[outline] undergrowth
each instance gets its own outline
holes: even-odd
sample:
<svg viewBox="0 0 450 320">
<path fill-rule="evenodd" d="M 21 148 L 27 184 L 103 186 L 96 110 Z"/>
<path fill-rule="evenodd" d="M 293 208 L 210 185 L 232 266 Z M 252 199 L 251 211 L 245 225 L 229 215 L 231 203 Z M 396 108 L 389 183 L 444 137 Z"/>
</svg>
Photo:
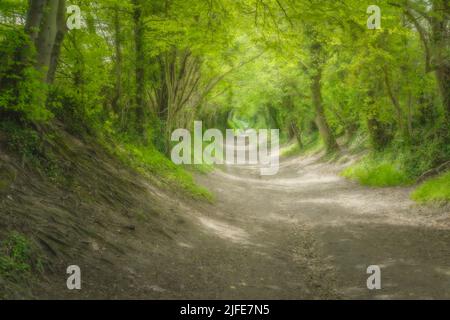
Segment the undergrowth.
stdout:
<svg viewBox="0 0 450 320">
<path fill-rule="evenodd" d="M 354 180 L 356 180 L 363 185 L 374 187 L 382 187 L 403 186 L 411 184 L 413 180 L 410 177 L 399 164 L 394 163 L 381 159 L 380 160 L 369 158 L 365 158 L 365 159 L 352 166 L 345 169 L 341 174 L 345 177 Z"/>
<path fill-rule="evenodd" d="M 448 135 L 445 130 L 437 130 L 434 132 L 424 132 L 422 136 L 418 135 L 415 140 L 410 141 L 408 144 L 395 142 L 388 148 L 383 151 L 373 152 L 368 155 L 355 164 L 347 168 L 341 173 L 344 177 L 355 180 L 364 185 L 378 187 L 404 186 L 413 184 L 426 172 L 444 163 L 450 159 L 450 143 Z M 416 201 L 421 203 L 438 201 L 443 202 L 450 202 L 450 197 L 449 174 L 447 173 L 426 182 L 421 185 L 413 192 L 412 197 Z"/>
<path fill-rule="evenodd" d="M 158 179 L 152 179 L 157 182 L 162 182 L 172 187 L 181 189 L 197 198 L 202 198 L 212 201 L 213 197 L 208 190 L 197 185 L 192 176 L 185 168 L 175 165 L 152 145 L 144 145 L 138 142 L 133 143 L 129 141 L 140 141 L 123 138 L 116 136 L 113 142 L 101 142 L 106 149 L 114 156 L 118 158 L 121 162 L 145 175 L 149 176 L 153 175 Z M 23 123 L 12 120 L 0 121 L 0 131 L 7 136 L 5 140 L 7 150 L 15 153 L 20 157 L 22 166 L 30 169 L 35 170 L 53 182 L 62 185 L 66 183 L 69 178 L 65 173 L 64 164 L 51 147 L 58 138 L 56 134 L 48 133 L 39 133 L 30 123 Z M 207 173 L 212 169 L 207 166 L 195 166 L 192 169 L 203 173 Z"/>
<path fill-rule="evenodd" d="M 64 170 L 56 154 L 48 146 L 48 142 L 57 138 L 49 133 L 43 134 L 39 133 L 28 123 L 22 123 L 12 120 L 0 121 L 0 131 L 6 135 L 6 149 L 15 153 L 20 157 L 21 165 L 35 170 L 48 178 L 53 182 L 58 183 L 64 183 Z"/>
<path fill-rule="evenodd" d="M 420 185 L 412 194 L 412 199 L 420 203 L 441 202 L 450 202 L 450 171 L 440 176 L 430 180 Z"/>
<path fill-rule="evenodd" d="M 0 240 L 0 298 L 4 299 L 15 298 L 14 294 L 17 294 L 18 288 L 22 288 L 25 283 L 30 284 L 37 276 L 43 272 L 43 265 L 41 260 L 30 240 L 20 233 L 14 232 L 10 232 L 4 239 Z"/>
<path fill-rule="evenodd" d="M 131 142 L 128 140 L 123 139 L 121 140 L 116 140 L 115 144 L 104 142 L 103 144 L 108 151 L 126 165 L 134 169 L 140 173 L 151 178 L 159 178 L 162 180 L 152 179 L 176 188 L 180 188 L 196 198 L 202 198 L 212 202 L 213 196 L 207 189 L 196 184 L 191 174 L 182 167 L 176 165 L 169 159 L 151 145 L 145 145 Z M 197 170 L 200 168 L 206 172 L 210 169 L 205 167 L 198 167 Z"/>
<path fill-rule="evenodd" d="M 292 144 L 282 151 L 281 156 L 286 157 L 290 157 L 300 155 L 310 155 L 318 152 L 324 148 L 323 141 L 319 138 L 318 134 L 312 134 L 304 137 L 303 146 L 301 147 L 297 142 Z"/>
</svg>

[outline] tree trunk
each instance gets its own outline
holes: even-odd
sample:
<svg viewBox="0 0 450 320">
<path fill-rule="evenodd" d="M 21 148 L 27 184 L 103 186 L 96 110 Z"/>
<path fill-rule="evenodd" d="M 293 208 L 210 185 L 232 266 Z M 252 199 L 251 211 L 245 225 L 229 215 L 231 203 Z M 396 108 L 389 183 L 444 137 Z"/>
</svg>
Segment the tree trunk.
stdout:
<svg viewBox="0 0 450 320">
<path fill-rule="evenodd" d="M 417 30 L 424 47 L 425 53 L 426 72 L 434 71 L 435 72 L 440 94 L 448 123 L 450 123 L 450 63 L 449 59 L 450 53 L 450 32 L 449 28 L 450 10 L 450 2 L 447 0 L 432 0 L 429 7 L 429 12 L 420 14 L 426 18 L 427 24 L 424 26 L 416 16 L 414 8 L 407 6 L 405 8 L 405 13 Z"/>
<path fill-rule="evenodd" d="M 145 87 L 145 74 L 144 61 L 145 57 L 144 50 L 144 28 L 142 18 L 142 6 L 139 0 L 133 0 L 134 9 L 133 16 L 134 28 L 135 54 L 135 80 L 136 84 L 135 99 L 135 112 L 137 131 L 145 141 L 145 122 L 146 122 L 144 101 Z"/>
<path fill-rule="evenodd" d="M 114 9 L 114 37 L 115 55 L 115 59 L 114 74 L 115 80 L 113 96 L 111 104 L 113 111 L 117 114 L 121 112 L 120 100 L 122 96 L 122 75 L 123 63 L 122 46 L 121 27 L 119 9 L 117 6 Z"/>
<path fill-rule="evenodd" d="M 267 105 L 267 109 L 269 116 L 271 129 L 281 129 L 282 126 L 281 125 L 279 120 L 278 113 L 275 107 L 270 103 Z"/>
<path fill-rule="evenodd" d="M 315 108 L 316 116 L 315 121 L 317 126 L 319 130 L 320 135 L 325 143 L 327 153 L 331 153 L 339 150 L 339 147 L 333 134 L 327 122 L 324 111 L 323 104 L 322 94 L 321 79 L 321 70 L 317 70 L 317 74 L 311 77 L 311 85 L 312 101 Z"/>
<path fill-rule="evenodd" d="M 53 83 L 55 73 L 59 58 L 60 51 L 60 47 L 64 38 L 65 30 L 65 0 L 30 0 L 25 23 L 24 30 L 28 38 L 18 46 L 14 54 L 14 61 L 16 62 L 11 70 L 4 75 L 0 80 L 0 88 L 14 92 L 16 96 L 19 96 L 19 84 L 24 78 L 23 71 L 27 68 L 33 66 L 42 73 L 42 82 Z"/>
<path fill-rule="evenodd" d="M 402 134 L 407 137 L 410 138 L 409 136 L 409 132 L 407 130 L 405 126 L 403 110 L 402 109 L 399 101 L 395 95 L 392 87 L 388 72 L 387 67 L 384 67 L 383 69 L 385 86 L 389 97 L 392 103 L 397 114 L 397 121 L 399 125 Z"/>
<path fill-rule="evenodd" d="M 66 32 L 66 5 L 65 0 L 31 0 L 27 16 L 27 21 L 25 26 L 25 30 L 31 41 L 35 45 L 37 54 L 35 67 L 42 72 L 43 80 L 48 83 L 52 83 L 54 79 L 55 74 L 59 58 L 61 46 Z"/>
<path fill-rule="evenodd" d="M 18 62 L 17 66 L 14 70 L 10 70 L 10 72 L 15 74 L 20 75 L 24 69 L 32 64 L 33 58 L 32 54 L 34 51 L 29 48 L 33 46 L 38 48 L 39 40 L 39 36 L 43 27 L 46 15 L 48 11 L 48 0 L 30 0 L 29 3 L 24 30 L 26 34 L 29 38 L 29 42 L 25 42 L 20 45 L 15 52 L 14 59 Z M 0 79 L 1 88 L 8 86 L 15 88 L 17 85 L 17 78 L 12 79 L 8 73 L 4 78 Z"/>
<path fill-rule="evenodd" d="M 413 136 L 413 96 L 411 90 L 409 90 L 408 97 L 408 122 L 407 124 L 409 137 L 412 138 Z"/>
<path fill-rule="evenodd" d="M 160 120 L 165 124 L 168 118 L 169 102 L 169 95 L 167 82 L 166 78 L 165 65 L 164 59 L 161 57 L 159 58 L 160 76 L 160 84 L 159 88 L 155 92 L 157 104 L 157 113 Z"/>
<path fill-rule="evenodd" d="M 448 0 L 433 0 L 433 13 L 430 17 L 431 25 L 431 39 L 436 67 L 435 73 L 439 85 L 439 89 L 448 122 L 450 123 L 450 45 L 450 32 L 449 27 L 450 21 L 450 4 Z"/>
<path fill-rule="evenodd" d="M 36 43 L 37 51 L 36 68 L 42 72 L 44 81 L 46 82 L 51 60 L 51 57 L 56 38 L 57 32 L 57 21 L 59 2 L 59 0 L 48 0 L 47 5 L 45 9 L 45 13 L 37 41 Z"/>
<path fill-rule="evenodd" d="M 368 91 L 368 97 L 370 100 L 368 104 L 370 109 L 365 113 L 368 115 L 367 120 L 367 126 L 370 137 L 372 147 L 376 150 L 381 150 L 388 146 L 392 139 L 392 135 L 389 133 L 387 125 L 379 120 L 379 111 L 375 104 L 375 96 L 374 89 Z"/>
<path fill-rule="evenodd" d="M 65 35 L 67 31 L 66 20 L 66 0 L 59 0 L 59 4 L 57 12 L 57 31 L 53 47 L 51 54 L 50 63 L 47 76 L 47 83 L 52 84 L 54 81 L 60 55 L 62 43 L 63 43 Z"/>
<path fill-rule="evenodd" d="M 304 146 L 302 138 L 302 133 L 300 129 L 295 121 L 292 121 L 291 123 L 290 130 L 292 131 L 293 135 L 296 139 L 297 142 L 300 149 L 303 149 Z"/>
<path fill-rule="evenodd" d="M 445 112 L 446 112 L 447 122 L 450 123 L 450 65 L 444 64 L 437 68 L 436 72 L 436 76 L 438 80 L 440 93 Z"/>
<path fill-rule="evenodd" d="M 36 44 L 43 18 L 47 0 L 30 0 L 27 16 L 26 20 L 25 31 L 29 36 L 32 43 Z"/>
</svg>

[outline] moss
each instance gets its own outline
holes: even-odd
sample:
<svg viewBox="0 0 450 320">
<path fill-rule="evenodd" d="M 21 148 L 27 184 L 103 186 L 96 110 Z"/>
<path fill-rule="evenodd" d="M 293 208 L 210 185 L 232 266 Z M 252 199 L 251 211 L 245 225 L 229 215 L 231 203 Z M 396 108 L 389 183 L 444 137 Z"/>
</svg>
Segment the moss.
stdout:
<svg viewBox="0 0 450 320">
<path fill-rule="evenodd" d="M 412 194 L 412 199 L 420 203 L 441 202 L 450 203 L 450 171 L 436 178 L 430 180 L 424 183 L 417 188 Z"/>
</svg>

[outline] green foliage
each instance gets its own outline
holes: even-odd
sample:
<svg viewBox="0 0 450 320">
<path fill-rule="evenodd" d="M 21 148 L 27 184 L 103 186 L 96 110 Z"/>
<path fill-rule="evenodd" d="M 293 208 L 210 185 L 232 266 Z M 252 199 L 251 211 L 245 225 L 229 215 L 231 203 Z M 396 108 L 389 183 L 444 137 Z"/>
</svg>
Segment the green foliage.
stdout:
<svg viewBox="0 0 450 320">
<path fill-rule="evenodd" d="M 423 131 L 421 138 L 417 137 L 415 141 L 410 141 L 406 143 L 402 140 L 395 140 L 389 147 L 382 151 L 378 152 L 373 152 L 355 165 L 344 170 L 343 175 L 348 178 L 355 179 L 366 185 L 377 186 L 387 186 L 406 185 L 414 181 L 427 171 L 436 167 L 447 161 L 450 157 L 450 146 L 446 137 L 445 130 L 440 130 L 438 124 L 434 127 Z M 353 143 L 351 148 L 355 149 L 360 149 L 361 140 L 357 143 Z"/>
<path fill-rule="evenodd" d="M 161 178 L 168 183 L 202 195 L 183 168 L 175 166 L 167 159 L 170 131 L 174 128 L 190 128 L 193 120 L 203 120 L 209 128 L 280 128 L 282 143 L 297 138 L 299 144 L 284 155 L 305 154 L 320 149 L 317 120 L 323 119 L 332 135 L 353 142 L 356 134 L 364 141 L 358 147 L 376 151 L 358 167 L 348 169 L 346 174 L 370 185 L 385 185 L 405 184 L 450 158 L 449 124 L 445 117 L 439 79 L 432 72 L 428 72 L 423 43 L 417 27 L 405 13 L 405 6 L 419 16 L 427 39 L 437 39 L 429 44 L 436 47 L 441 43 L 437 38 L 446 32 L 432 34 L 431 17 L 446 18 L 433 6 L 422 0 L 393 5 L 386 0 L 377 1 L 383 12 L 382 30 L 368 30 L 366 24 L 368 1 L 347 0 L 343 1 L 227 0 L 214 1 L 194 0 L 155 1 L 77 0 L 83 14 L 83 28 L 65 34 L 54 84 L 46 85 L 34 64 L 37 49 L 29 40 L 29 36 L 16 18 L 27 14 L 28 2 L 23 0 L 5 0 L 0 3 L 2 23 L 0 27 L 0 115 L 13 120 L 27 120 L 15 127 L 3 123 L 1 129 L 9 133 L 8 147 L 20 154 L 24 163 L 43 169 L 49 176 L 60 177 L 58 159 L 43 147 L 48 137 L 37 135 L 29 124 L 56 118 L 70 133 L 83 137 L 112 137 L 120 142 L 118 147 L 109 147 L 113 153 L 135 168 Z M 445 60 L 449 48 L 443 46 L 430 48 L 433 58 Z M 142 32 L 142 54 L 137 54 L 137 30 Z M 312 90 L 315 76 L 320 76 L 319 90 Z M 194 167 L 198 171 L 209 172 L 211 167 Z M 133 13 L 137 8 L 142 15 L 140 22 Z M 143 116 L 136 112 L 142 99 Z"/>
<path fill-rule="evenodd" d="M 10 120 L 0 122 L 0 131 L 7 136 L 6 146 L 8 150 L 17 154 L 21 160 L 21 164 L 39 172 L 44 175 L 52 181 L 58 183 L 64 182 L 64 171 L 57 156 L 53 152 L 50 148 L 45 148 L 46 143 L 54 138 L 52 135 L 37 132 L 36 129 L 32 128 L 31 124 L 26 122 L 18 122 Z"/>
<path fill-rule="evenodd" d="M 282 157 L 288 157 L 300 155 L 311 155 L 321 151 L 324 147 L 323 142 L 319 137 L 317 133 L 311 134 L 304 137 L 303 145 L 301 148 L 298 143 L 290 144 L 286 149 L 282 150 Z"/>
<path fill-rule="evenodd" d="M 33 277 L 32 272 L 35 272 L 39 273 L 43 271 L 43 266 L 42 261 L 39 257 L 36 249 L 28 239 L 22 234 L 15 232 L 11 232 L 7 237 L 0 242 L 0 278 L 7 280 L 19 282 L 22 281 L 26 281 Z"/>
<path fill-rule="evenodd" d="M 150 145 L 137 144 L 129 141 L 135 141 L 135 139 L 123 139 L 119 142 L 116 140 L 113 147 L 109 144 L 105 142 L 105 147 L 114 155 L 120 159 L 123 163 L 164 186 L 164 185 L 183 190 L 196 198 L 201 199 L 213 200 L 213 196 L 204 188 L 197 185 L 194 180 L 191 174 L 187 172 L 184 168 L 176 165 L 169 159 L 161 153 L 154 147 Z"/>
<path fill-rule="evenodd" d="M 69 87 L 63 86 L 52 88 L 49 94 L 48 100 L 48 104 L 52 111 L 58 119 L 64 123 L 68 132 L 77 136 L 83 136 L 89 134 L 94 134 L 100 128 L 100 118 L 92 116 L 89 117 L 87 113 L 87 104 L 78 92 Z"/>
<path fill-rule="evenodd" d="M 41 138 L 37 132 L 33 129 L 29 128 L 27 125 L 13 121 L 4 121 L 0 123 L 0 130 L 7 135 L 7 147 L 10 151 L 17 152 L 21 157 L 23 163 L 29 163 L 34 166 L 39 166 L 39 159 L 41 155 L 39 148 L 41 142 Z"/>
<path fill-rule="evenodd" d="M 284 157 L 291 157 L 297 155 L 298 155 L 301 153 L 301 149 L 299 145 L 296 143 L 290 145 L 284 149 L 281 150 L 281 155 Z"/>
<path fill-rule="evenodd" d="M 391 152 L 396 154 L 399 162 L 401 162 L 406 171 L 414 178 L 420 177 L 423 173 L 440 165 L 450 159 L 450 145 L 449 140 L 444 132 L 442 135 L 430 134 L 435 130 L 431 129 L 428 131 L 423 133 L 420 138 L 417 136 L 418 141 L 413 145 L 401 143 L 394 145 Z"/>
<path fill-rule="evenodd" d="M 412 183 L 411 179 L 405 171 L 399 166 L 385 160 L 378 158 L 378 160 L 366 158 L 364 160 L 344 170 L 341 174 L 345 177 L 351 179 L 356 180 L 363 185 L 374 187 L 383 187 L 404 186 Z"/>
<path fill-rule="evenodd" d="M 450 202 L 450 172 L 447 172 L 436 178 L 430 180 L 424 183 L 415 190 L 412 194 L 412 199 L 420 203 L 442 202 L 446 203 Z"/>
<path fill-rule="evenodd" d="M 8 29 L 0 40 L 0 59 L 2 62 L 0 65 L 0 112 L 13 111 L 20 113 L 25 119 L 33 121 L 46 121 L 52 117 L 52 113 L 45 106 L 47 90 L 47 86 L 42 80 L 42 74 L 33 67 L 32 64 L 34 53 L 27 37 L 22 30 Z"/>
<path fill-rule="evenodd" d="M 0 240 L 0 298 L 5 299 L 22 299 L 32 294 L 25 289 L 33 284 L 37 278 L 43 271 L 43 263 L 37 249 L 33 243 L 22 234 L 15 232 L 10 232 L 7 236 Z"/>
</svg>

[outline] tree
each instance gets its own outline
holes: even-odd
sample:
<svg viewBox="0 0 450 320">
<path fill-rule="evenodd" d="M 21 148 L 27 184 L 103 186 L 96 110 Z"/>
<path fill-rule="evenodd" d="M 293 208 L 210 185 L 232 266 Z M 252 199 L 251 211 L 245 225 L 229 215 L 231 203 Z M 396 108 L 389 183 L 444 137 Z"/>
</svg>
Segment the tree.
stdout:
<svg viewBox="0 0 450 320">
<path fill-rule="evenodd" d="M 397 3 L 390 3 L 391 5 L 402 8 L 405 15 L 406 15 L 417 31 L 424 48 L 425 64 L 426 72 L 435 72 L 439 87 L 439 90 L 448 121 L 450 124 L 450 4 L 448 0 L 437 0 L 427 1 L 419 0 L 415 1 L 405 0 L 399 4 Z"/>
<path fill-rule="evenodd" d="M 54 80 L 55 72 L 57 67 L 62 44 L 66 30 L 66 4 L 65 0 L 31 0 L 27 16 L 27 21 L 25 27 L 25 31 L 29 36 L 31 42 L 36 46 L 36 68 L 42 73 L 44 81 L 51 84 Z"/>
<path fill-rule="evenodd" d="M 143 11 L 141 0 L 132 0 L 133 6 L 134 39 L 135 49 L 135 80 L 136 84 L 135 93 L 135 115 L 137 131 L 145 141 L 145 126 L 146 120 L 145 101 L 144 97 L 145 93 L 145 64 L 144 41 L 144 34 Z"/>
</svg>

